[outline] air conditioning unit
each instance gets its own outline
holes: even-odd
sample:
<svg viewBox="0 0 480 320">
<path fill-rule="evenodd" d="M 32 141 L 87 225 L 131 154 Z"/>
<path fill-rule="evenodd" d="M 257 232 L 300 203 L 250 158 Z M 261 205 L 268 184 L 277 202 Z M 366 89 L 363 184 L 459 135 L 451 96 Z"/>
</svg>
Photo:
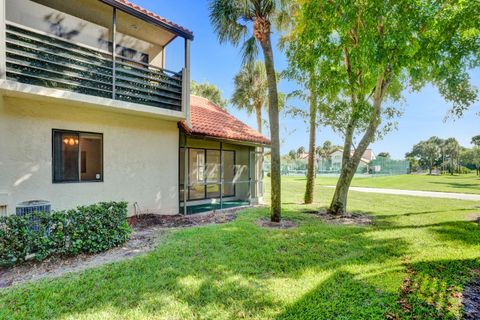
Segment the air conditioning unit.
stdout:
<svg viewBox="0 0 480 320">
<path fill-rule="evenodd" d="M 39 200 L 30 200 L 32 201 L 27 201 L 20 203 L 16 206 L 16 216 L 24 216 L 36 212 L 44 212 L 49 213 L 51 210 L 51 205 L 49 201 Z M 30 230 L 35 231 L 40 230 L 40 221 L 39 217 L 30 217 Z"/>
<path fill-rule="evenodd" d="M 18 216 L 22 216 L 35 212 L 47 212 L 47 213 L 51 212 L 51 205 L 49 201 L 39 200 L 30 200 L 32 201 L 27 201 L 20 203 L 16 206 L 16 215 Z"/>
</svg>

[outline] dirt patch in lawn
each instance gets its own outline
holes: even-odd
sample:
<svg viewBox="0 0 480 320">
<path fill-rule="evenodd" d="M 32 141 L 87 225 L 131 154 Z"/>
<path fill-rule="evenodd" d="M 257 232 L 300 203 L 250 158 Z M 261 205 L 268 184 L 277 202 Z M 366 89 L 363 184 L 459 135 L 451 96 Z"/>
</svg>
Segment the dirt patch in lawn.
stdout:
<svg viewBox="0 0 480 320">
<path fill-rule="evenodd" d="M 462 302 L 464 309 L 464 318 L 462 319 L 469 320 L 480 319 L 480 270 L 476 270 L 477 277 L 464 289 L 463 294 Z"/>
<path fill-rule="evenodd" d="M 273 222 L 268 219 L 261 219 L 257 220 L 257 225 L 264 228 L 279 229 L 289 229 L 298 227 L 298 224 L 292 221 L 288 220 L 282 220 L 279 222 Z"/>
<path fill-rule="evenodd" d="M 131 223 L 133 230 L 130 240 L 123 245 L 98 254 L 91 255 L 83 254 L 72 257 L 53 257 L 41 262 L 36 262 L 32 261 L 10 268 L 0 268 L 0 288 L 8 287 L 26 282 L 39 280 L 45 278 L 56 278 L 71 272 L 79 272 L 91 268 L 114 262 L 125 260 L 153 250 L 161 241 L 162 237 L 168 229 L 198 226 L 203 225 L 225 223 L 236 219 L 236 210 L 230 210 L 226 212 L 206 214 L 200 214 L 192 216 L 174 215 L 176 216 L 144 215 L 128 219 L 130 224 Z"/>
<path fill-rule="evenodd" d="M 207 214 L 187 215 L 161 215 L 147 214 L 136 217 L 129 218 L 129 224 L 139 229 L 146 228 L 153 226 L 166 228 L 189 227 L 210 224 L 226 223 L 232 221 L 236 218 L 236 210 L 229 210 L 220 212 Z"/>
<path fill-rule="evenodd" d="M 373 223 L 373 217 L 366 214 L 367 213 L 356 212 L 350 213 L 347 215 L 336 215 L 328 213 L 326 209 L 324 209 L 317 211 L 310 210 L 308 211 L 304 211 L 304 213 L 309 214 L 315 215 L 322 219 L 325 222 L 330 224 L 347 225 L 355 225 L 362 226 L 369 225 Z"/>
</svg>

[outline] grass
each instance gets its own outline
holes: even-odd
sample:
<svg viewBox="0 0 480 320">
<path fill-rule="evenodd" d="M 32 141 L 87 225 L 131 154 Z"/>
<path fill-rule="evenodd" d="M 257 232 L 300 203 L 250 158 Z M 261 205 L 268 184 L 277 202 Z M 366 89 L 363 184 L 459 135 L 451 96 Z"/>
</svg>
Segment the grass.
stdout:
<svg viewBox="0 0 480 320">
<path fill-rule="evenodd" d="M 428 175 L 403 175 L 393 176 L 371 177 L 356 177 L 352 182 L 352 186 L 363 187 L 386 188 L 429 191 L 480 194 L 480 178 L 474 174 L 467 174 L 463 175 L 444 175 L 440 176 Z M 324 185 L 328 185 L 332 186 L 336 184 L 338 178 L 332 177 L 318 177 L 318 183 Z"/>
<path fill-rule="evenodd" d="M 456 319 L 461 315 L 459 293 L 472 276 L 471 270 L 480 268 L 480 229 L 471 220 L 473 214 L 480 214 L 479 203 L 463 201 L 371 194 L 352 193 L 349 203 L 349 210 L 375 215 L 375 225 L 365 227 L 326 225 L 316 217 L 302 212 L 320 207 L 330 199 L 333 189 L 316 188 L 316 204 L 309 206 L 301 205 L 305 179 L 287 177 L 283 184 L 284 218 L 294 220 L 299 224 L 299 228 L 288 230 L 269 230 L 258 227 L 255 221 L 269 214 L 266 208 L 247 209 L 232 223 L 171 231 L 156 250 L 144 256 L 71 275 L 55 280 L 47 280 L 0 291 L 0 319 L 298 319 L 383 319 L 389 314 L 402 319 L 435 319 L 439 318 Z"/>
</svg>

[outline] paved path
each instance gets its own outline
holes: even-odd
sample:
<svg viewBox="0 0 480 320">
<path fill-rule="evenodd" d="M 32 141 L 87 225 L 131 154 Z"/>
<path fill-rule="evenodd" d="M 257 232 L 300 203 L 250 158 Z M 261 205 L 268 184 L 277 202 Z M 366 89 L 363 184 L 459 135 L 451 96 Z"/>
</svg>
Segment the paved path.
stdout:
<svg viewBox="0 0 480 320">
<path fill-rule="evenodd" d="M 358 187 L 350 187 L 350 190 L 359 192 L 374 193 L 388 194 L 397 195 L 403 195 L 425 197 L 442 198 L 463 200 L 480 201 L 480 195 L 474 194 L 455 193 L 443 192 L 422 191 L 412 190 L 390 189 L 380 188 Z M 326 186 L 329 188 L 336 188 L 333 186 Z"/>
</svg>

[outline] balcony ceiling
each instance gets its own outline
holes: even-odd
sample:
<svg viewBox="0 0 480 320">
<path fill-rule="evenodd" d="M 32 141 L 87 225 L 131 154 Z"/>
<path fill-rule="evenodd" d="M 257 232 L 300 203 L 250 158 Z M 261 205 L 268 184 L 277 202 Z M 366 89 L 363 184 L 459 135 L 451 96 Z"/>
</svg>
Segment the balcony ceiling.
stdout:
<svg viewBox="0 0 480 320">
<path fill-rule="evenodd" d="M 112 7 L 97 0 L 34 0 L 38 3 L 55 9 L 107 28 L 112 27 Z M 163 47 L 176 37 L 177 35 L 165 29 L 145 21 L 122 11 L 117 10 L 117 31 L 119 32 Z"/>
</svg>

